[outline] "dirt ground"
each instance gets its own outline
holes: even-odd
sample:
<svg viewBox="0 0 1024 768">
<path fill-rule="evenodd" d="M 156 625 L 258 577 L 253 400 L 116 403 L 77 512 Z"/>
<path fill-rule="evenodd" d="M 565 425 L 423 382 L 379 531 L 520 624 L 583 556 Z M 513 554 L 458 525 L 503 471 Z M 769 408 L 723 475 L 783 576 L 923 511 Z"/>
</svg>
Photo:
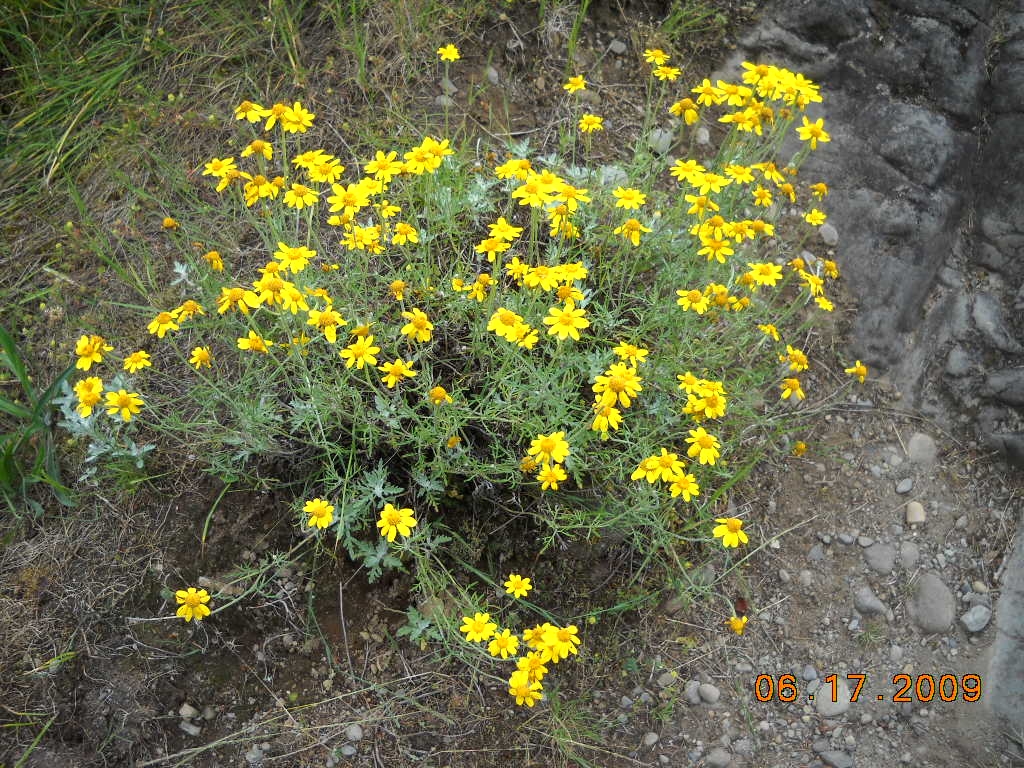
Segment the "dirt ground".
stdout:
<svg viewBox="0 0 1024 768">
<path fill-rule="evenodd" d="M 973 634 L 957 623 L 948 631 L 924 635 L 909 616 L 917 582 L 935 572 L 957 597 L 957 618 L 975 601 L 993 603 L 1021 505 L 1021 482 L 975 445 L 901 410 L 899 394 L 876 376 L 862 389 L 849 389 L 839 367 L 817 372 L 816 389 L 841 393 L 820 403 L 807 454 L 760 466 L 727 500 L 748 522 L 757 550 L 685 574 L 699 599 L 685 602 L 665 587 L 666 574 L 646 570 L 633 580 L 636 555 L 622 542 L 569 542 L 559 551 L 476 552 L 482 567 L 530 569 L 536 584 L 558 584 L 556 614 L 579 617 L 593 604 L 626 606 L 582 627 L 582 656 L 558 668 L 549 698 L 531 710 L 511 707 L 502 680 L 473 672 L 434 641 L 421 645 L 398 636 L 410 598 L 410 577 L 396 573 L 374 584 L 341 553 L 307 548 L 297 560 L 283 557 L 259 592 L 212 621 L 186 626 L 169 616 L 166 585 L 190 582 L 216 590 L 238 570 L 295 547 L 295 535 L 279 513 L 291 500 L 272 492 L 232 491 L 220 498 L 204 545 L 199 533 L 223 486 L 179 471 L 129 492 L 98 491 L 71 513 L 57 510 L 26 535 L 8 536 L 0 556 L 0 632 L 5 650 L 0 666 L 0 766 L 391 766 L 633 766 L 992 766 L 1013 764 L 1013 735 L 994 732 L 981 702 L 895 701 L 899 674 L 984 678 L 993 625 Z M 549 119 L 564 70 L 547 52 L 565 46 L 574 14 L 550 13 L 542 26 L 535 3 L 516 3 L 462 44 L 470 84 L 456 97 L 485 136 L 505 133 L 549 146 L 557 134 Z M 646 46 L 680 47 L 687 78 L 709 76 L 744 26 L 756 22 L 756 5 L 714 1 L 692 28 L 669 39 L 658 25 L 678 3 L 594 1 L 581 31 L 576 67 L 593 81 L 600 110 L 625 128 L 639 125 L 645 71 L 637 54 Z M 73 258 L 64 303 L 31 320 L 26 332 L 39 370 L 55 370 L 70 354 L 74 328 L 89 318 L 96 297 L 117 289 L 110 274 L 97 281 L 84 251 Z M 809 699 L 828 675 L 866 675 L 859 701 L 832 715 Z M 793 674 L 800 689 L 795 702 L 754 695 L 757 677 Z M 915 432 L 933 437 L 938 451 L 933 462 L 911 461 L 906 447 Z M 843 353 L 843 319 L 815 344 L 834 359 Z M 747 604 L 748 630 L 740 637 L 721 630 L 736 604 Z M 890 545 L 897 554 L 889 570 L 870 566 L 867 553 L 874 544 Z M 881 612 L 854 611 L 855 592 L 867 586 L 882 604 Z M 908 501 L 919 501 L 927 513 L 923 524 L 905 522 Z M 594 145 L 611 162 L 621 150 L 608 134 Z M 340 113 L 353 94 L 336 82 Z M 481 542 L 495 531 L 479 520 Z"/>
</svg>

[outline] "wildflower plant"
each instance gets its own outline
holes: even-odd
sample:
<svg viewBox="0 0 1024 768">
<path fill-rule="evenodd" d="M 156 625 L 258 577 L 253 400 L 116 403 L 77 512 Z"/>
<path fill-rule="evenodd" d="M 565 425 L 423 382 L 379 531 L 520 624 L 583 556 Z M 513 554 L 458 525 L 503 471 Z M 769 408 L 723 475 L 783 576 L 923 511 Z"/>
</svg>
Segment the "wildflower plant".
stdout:
<svg viewBox="0 0 1024 768">
<path fill-rule="evenodd" d="M 822 119 L 809 121 L 804 110 L 820 100 L 818 86 L 796 72 L 744 62 L 741 82 L 686 86 L 664 51 L 650 49 L 653 103 L 644 130 L 664 123 L 684 142 L 702 123 L 722 135 L 718 154 L 661 158 L 642 153 L 612 181 L 590 162 L 589 150 L 605 122 L 568 98 L 567 156 L 540 156 L 525 143 L 513 144 L 487 168 L 443 136 L 427 134 L 352 157 L 317 140 L 317 115 L 297 100 L 265 106 L 246 100 L 234 108 L 244 152 L 207 161 L 200 172 L 228 216 L 244 224 L 250 246 L 222 243 L 184 215 L 164 236 L 198 240 L 182 250 L 183 294 L 137 318 L 147 337 L 145 353 L 123 351 L 112 328 L 81 336 L 77 351 L 82 377 L 65 393 L 65 424 L 103 446 L 131 446 L 140 424 L 165 440 L 187 443 L 195 460 L 225 480 L 266 480 L 274 461 L 288 457 L 289 481 L 305 489 L 293 512 L 297 532 L 341 545 L 376 578 L 385 567 L 412 567 L 419 577 L 458 530 L 459 498 L 485 486 L 502 498 L 494 514 L 530 517 L 541 549 L 563 536 L 591 539 L 623 533 L 649 563 L 683 569 L 682 554 L 702 547 L 713 557 L 758 541 L 740 519 L 722 517 L 722 497 L 785 432 L 783 420 L 806 395 L 798 376 L 813 366 L 800 341 L 817 313 L 832 309 L 825 290 L 839 275 L 835 262 L 791 256 L 824 219 L 825 183 L 798 176 L 803 157 L 829 139 Z M 546 666 L 578 653 L 578 629 L 570 621 L 511 631 L 479 605 L 460 628 L 468 643 L 489 643 L 490 656 L 519 665 L 507 678 L 517 704 L 535 705 Z M 530 591 L 529 579 L 511 573 L 505 586 L 517 599 Z M 450 43 L 437 51 L 446 68 L 460 59 Z M 780 157 L 786 137 L 803 142 L 794 156 Z M 562 86 L 571 94 L 587 86 L 584 72 Z M 416 612 L 416 637 L 425 637 L 424 617 Z M 860 361 L 846 372 L 862 379 Z"/>
</svg>

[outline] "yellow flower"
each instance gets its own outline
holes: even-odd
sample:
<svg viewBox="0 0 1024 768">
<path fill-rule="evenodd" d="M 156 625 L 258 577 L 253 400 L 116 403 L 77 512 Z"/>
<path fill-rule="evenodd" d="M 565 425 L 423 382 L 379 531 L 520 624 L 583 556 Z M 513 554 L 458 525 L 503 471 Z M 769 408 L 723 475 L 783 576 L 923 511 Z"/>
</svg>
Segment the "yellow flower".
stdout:
<svg viewBox="0 0 1024 768">
<path fill-rule="evenodd" d="M 189 362 L 197 371 L 204 365 L 208 368 L 212 367 L 211 365 L 212 355 L 209 347 L 197 347 L 192 350 Z"/>
<path fill-rule="evenodd" d="M 785 355 L 779 355 L 780 362 L 789 362 L 789 370 L 799 372 L 808 369 L 808 359 L 806 355 L 802 350 L 795 348 L 787 344 L 787 351 Z"/>
<path fill-rule="evenodd" d="M 500 179 L 504 179 L 515 178 L 521 181 L 525 180 L 532 169 L 530 160 L 522 158 L 511 158 L 504 163 L 495 167 L 495 174 Z"/>
<path fill-rule="evenodd" d="M 140 412 L 140 407 L 145 403 L 140 396 L 134 392 L 130 393 L 123 389 L 121 389 L 116 392 L 109 392 L 105 393 L 107 414 L 112 416 L 118 414 L 123 421 L 128 422 L 131 420 L 132 416 Z"/>
<path fill-rule="evenodd" d="M 172 217 L 165 217 L 162 221 L 162 228 L 166 230 L 178 229 L 180 225 L 178 221 Z"/>
<path fill-rule="evenodd" d="M 157 335 L 157 337 L 162 339 L 168 331 L 172 331 L 179 330 L 179 326 L 175 321 L 173 314 L 169 312 L 161 312 L 148 324 L 148 329 L 149 333 Z"/>
<path fill-rule="evenodd" d="M 314 205 L 318 199 L 318 192 L 300 183 L 293 183 L 290 189 L 285 193 L 284 200 L 286 206 L 299 210 L 305 207 Z"/>
<path fill-rule="evenodd" d="M 442 386 L 434 386 L 428 393 L 428 397 L 432 404 L 436 406 L 440 406 L 446 403 L 453 403 L 453 398 Z"/>
<path fill-rule="evenodd" d="M 533 440 L 527 454 L 535 457 L 538 463 L 552 463 L 559 464 L 564 462 L 571 452 L 569 444 L 565 439 L 565 431 L 558 431 L 546 435 L 541 433 Z"/>
<path fill-rule="evenodd" d="M 319 498 L 315 498 L 304 503 L 303 511 L 310 516 L 307 525 L 310 527 L 316 527 L 320 529 L 325 529 L 333 522 L 334 516 L 334 506 Z"/>
<path fill-rule="evenodd" d="M 377 368 L 386 375 L 381 379 L 386 384 L 388 388 L 393 388 L 404 378 L 411 378 L 416 376 L 418 372 L 412 369 L 411 364 L 400 358 L 396 358 L 395 361 L 390 363 L 386 362 Z"/>
<path fill-rule="evenodd" d="M 571 654 L 576 655 L 580 640 L 578 636 L 578 629 L 574 624 L 566 627 L 557 627 L 549 624 L 544 630 L 541 640 L 543 647 L 541 651 L 542 657 L 545 661 L 550 660 L 556 663 L 560 660 L 565 659 Z"/>
<path fill-rule="evenodd" d="M 665 65 L 660 65 L 655 68 L 652 73 L 654 76 L 663 81 L 675 81 L 681 73 L 681 69 Z"/>
<path fill-rule="evenodd" d="M 247 337 L 242 337 L 237 339 L 237 348 L 241 350 L 269 354 L 269 347 L 273 346 L 273 342 L 265 339 L 254 331 L 250 329 Z"/>
<path fill-rule="evenodd" d="M 92 413 L 93 407 L 99 403 L 102 397 L 103 387 L 103 381 L 98 377 L 92 376 L 75 383 L 74 392 L 80 403 L 75 407 L 80 416 L 87 419 Z"/>
<path fill-rule="evenodd" d="M 124 368 L 131 373 L 136 373 L 144 368 L 152 366 L 149 353 L 140 349 L 128 356 L 124 361 Z"/>
<path fill-rule="evenodd" d="M 626 220 L 623 224 L 613 230 L 613 233 L 620 235 L 634 246 L 640 246 L 641 233 L 648 233 L 653 230 L 644 226 L 636 218 L 631 218 Z"/>
<path fill-rule="evenodd" d="M 463 617 L 463 624 L 460 628 L 460 632 L 465 633 L 467 641 L 474 642 L 485 642 L 493 636 L 497 627 L 496 623 L 491 622 L 489 614 L 477 612 L 473 617 Z"/>
<path fill-rule="evenodd" d="M 613 191 L 613 195 L 616 199 L 615 207 L 626 209 L 637 209 L 646 203 L 646 195 L 640 190 L 633 188 L 625 188 L 620 186 Z"/>
<path fill-rule="evenodd" d="M 685 502 L 689 502 L 694 497 L 699 495 L 700 489 L 697 481 L 694 475 L 682 472 L 670 477 L 670 490 L 673 497 L 682 495 Z"/>
<path fill-rule="evenodd" d="M 577 75 L 569 78 L 569 80 L 563 85 L 563 89 L 570 93 L 574 93 L 581 90 L 585 90 L 587 83 L 582 75 Z"/>
<path fill-rule="evenodd" d="M 819 141 L 825 143 L 830 141 L 830 135 L 824 130 L 823 123 L 823 119 L 820 118 L 812 123 L 805 114 L 802 119 L 803 125 L 797 128 L 798 135 L 801 140 L 809 142 L 811 150 L 815 150 Z"/>
<path fill-rule="evenodd" d="M 802 389 L 799 379 L 795 378 L 785 378 L 781 386 L 781 398 L 785 400 L 793 396 L 798 400 L 805 400 L 805 394 Z"/>
<path fill-rule="evenodd" d="M 310 309 L 307 314 L 308 316 L 307 325 L 313 326 L 319 328 L 324 334 L 328 342 L 332 344 L 336 343 L 337 337 L 337 327 L 347 325 L 347 321 L 335 310 L 329 306 L 323 310 Z"/>
<path fill-rule="evenodd" d="M 235 165 L 235 161 L 233 157 L 229 157 L 221 159 L 215 157 L 205 164 L 202 175 L 208 175 L 217 178 L 223 178 L 227 175 L 229 171 L 234 170 Z"/>
<path fill-rule="evenodd" d="M 518 670 L 509 677 L 509 694 L 515 698 L 517 705 L 531 707 L 542 698 L 542 685 L 540 682 L 533 680 L 528 672 Z"/>
<path fill-rule="evenodd" d="M 403 245 L 407 243 L 419 243 L 419 236 L 417 230 L 412 226 L 405 222 L 397 222 L 394 227 L 394 232 L 392 238 L 392 243 L 396 245 Z"/>
<path fill-rule="evenodd" d="M 203 257 L 207 262 L 212 270 L 218 272 L 223 271 L 224 267 L 222 258 L 219 252 L 215 250 L 212 250 L 204 253 Z"/>
<path fill-rule="evenodd" d="M 778 280 L 782 279 L 782 268 L 775 264 L 768 262 L 760 262 L 754 263 L 748 262 L 747 264 L 750 269 L 749 274 L 756 285 L 763 285 L 774 287 Z"/>
<path fill-rule="evenodd" d="M 493 636 L 488 646 L 488 651 L 492 656 L 504 659 L 510 656 L 515 656 L 518 650 L 519 640 L 518 636 L 511 634 L 509 629 L 505 629 Z"/>
<path fill-rule="evenodd" d="M 211 613 L 209 606 L 210 598 L 207 590 L 190 587 L 185 590 L 179 590 L 175 592 L 176 603 L 180 606 L 176 612 L 177 617 L 184 618 L 187 623 L 194 619 L 200 621 Z"/>
<path fill-rule="evenodd" d="M 76 354 L 78 358 L 75 368 L 85 371 L 89 371 L 93 363 L 101 363 L 103 359 L 103 353 L 114 349 L 101 335 L 81 335 L 76 344 Z"/>
<path fill-rule="evenodd" d="M 681 289 L 677 291 L 677 304 L 687 311 L 692 311 L 700 315 L 704 314 L 709 309 L 709 297 L 703 292 L 697 289 L 683 290 Z"/>
<path fill-rule="evenodd" d="M 626 342 L 620 342 L 613 350 L 619 358 L 630 363 L 634 367 L 638 366 L 649 354 L 648 350 Z"/>
<path fill-rule="evenodd" d="M 389 289 L 396 301 L 402 301 L 404 298 L 404 292 L 408 287 L 404 280 L 396 279 L 389 284 Z"/>
<path fill-rule="evenodd" d="M 287 107 L 282 113 L 280 119 L 282 128 L 285 132 L 292 133 L 305 133 L 308 128 L 312 126 L 315 115 L 302 107 L 301 102 L 295 101 L 292 107 Z"/>
<path fill-rule="evenodd" d="M 196 315 L 206 315 L 203 307 L 196 301 L 189 299 L 170 312 L 179 321 L 187 320 Z"/>
<path fill-rule="evenodd" d="M 774 324 L 759 324 L 757 327 L 761 332 L 778 342 L 780 338 L 779 332 Z"/>
<path fill-rule="evenodd" d="M 415 308 L 410 311 L 402 311 L 402 317 L 410 321 L 399 330 L 401 334 L 419 342 L 428 342 L 431 338 L 431 333 L 434 327 L 427 315 L 418 308 Z"/>
<path fill-rule="evenodd" d="M 696 458 L 700 464 L 714 465 L 719 455 L 720 444 L 717 437 L 705 431 L 703 427 L 699 427 L 695 430 L 690 430 L 686 442 L 690 444 L 687 454 L 690 458 Z"/>
<path fill-rule="evenodd" d="M 265 117 L 269 116 L 271 112 L 258 104 L 244 99 L 235 109 L 234 113 L 237 120 L 245 119 L 252 123 L 258 122 Z"/>
<path fill-rule="evenodd" d="M 736 518 L 718 518 L 714 521 L 720 524 L 713 529 L 712 533 L 715 538 L 721 538 L 723 546 L 727 548 L 736 547 L 741 543 L 745 544 L 749 540 L 747 535 L 742 529 L 743 521 Z"/>
<path fill-rule="evenodd" d="M 518 599 L 526 596 L 533 588 L 529 577 L 523 577 L 519 574 L 515 573 L 510 573 L 504 584 L 507 593 Z"/>
<path fill-rule="evenodd" d="M 374 335 L 363 336 L 357 336 L 354 341 L 340 352 L 340 356 L 345 360 L 347 369 L 355 366 L 361 370 L 366 365 L 376 365 L 377 361 L 375 354 L 382 349 L 374 344 Z"/>
<path fill-rule="evenodd" d="M 446 447 L 450 449 L 455 449 L 462 442 L 461 437 L 455 435 L 448 438 L 446 442 Z"/>
<path fill-rule="evenodd" d="M 560 340 L 570 337 L 576 340 L 580 340 L 579 330 L 584 329 L 590 326 L 590 321 L 585 318 L 585 310 L 576 308 L 575 304 L 572 300 L 568 300 L 563 308 L 556 306 L 550 307 L 548 316 L 544 318 L 543 324 L 551 326 L 548 331 L 548 335 L 557 335 Z"/>
<path fill-rule="evenodd" d="M 537 479 L 541 484 L 542 490 L 558 490 L 558 483 L 568 478 L 560 464 L 549 465 L 545 463 L 537 475 Z"/>
<path fill-rule="evenodd" d="M 272 159 L 273 153 L 273 149 L 271 143 L 260 139 L 256 139 L 249 143 L 241 153 L 241 157 L 247 157 L 256 154 L 260 154 L 267 160 Z"/>
<path fill-rule="evenodd" d="M 603 118 L 599 116 L 591 114 L 584 114 L 579 121 L 579 130 L 584 133 L 590 133 L 603 130 Z"/>
<path fill-rule="evenodd" d="M 868 369 L 860 360 L 856 360 L 854 365 L 844 369 L 844 372 L 857 378 L 861 384 L 863 384 L 868 374 Z"/>
<path fill-rule="evenodd" d="M 296 273 L 302 271 L 308 264 L 311 259 L 316 256 L 316 251 L 309 249 L 304 246 L 291 247 L 282 242 L 278 242 L 278 249 L 273 253 L 274 257 L 280 261 L 283 269 Z"/>
<path fill-rule="evenodd" d="M 451 62 L 458 61 L 461 57 L 458 48 L 453 44 L 450 43 L 437 49 L 437 53 L 442 61 Z"/>
<path fill-rule="evenodd" d="M 804 217 L 805 221 L 813 226 L 821 226 L 826 221 L 827 217 L 825 213 L 813 207 Z"/>
<path fill-rule="evenodd" d="M 397 160 L 397 152 L 393 151 L 386 153 L 378 150 L 375 154 L 375 158 L 364 165 L 364 169 L 365 173 L 370 174 L 376 179 L 382 182 L 389 182 L 396 175 L 401 174 L 405 166 L 401 161 Z"/>
<path fill-rule="evenodd" d="M 740 617 L 732 616 L 727 621 L 730 630 L 738 635 L 742 635 L 745 629 L 748 620 L 747 616 Z"/>
<path fill-rule="evenodd" d="M 635 368 L 620 362 L 612 364 L 604 373 L 596 377 L 592 390 L 598 397 L 599 404 L 613 406 L 620 403 L 624 408 L 630 407 L 633 398 L 642 390 L 642 377 L 638 376 Z"/>
<path fill-rule="evenodd" d="M 794 445 L 792 451 L 792 455 L 795 457 L 799 457 L 803 456 L 806 452 L 808 447 L 806 443 L 802 441 L 797 441 Z"/>
<path fill-rule="evenodd" d="M 658 66 L 664 65 L 670 58 L 662 49 L 645 49 L 643 53 L 644 60 L 648 63 Z"/>
<path fill-rule="evenodd" d="M 391 503 L 386 503 L 376 524 L 382 536 L 386 537 L 389 542 L 393 542 L 398 534 L 407 537 L 411 535 L 411 529 L 417 525 L 417 521 L 413 516 L 413 510 L 409 508 L 395 508 Z"/>
<path fill-rule="evenodd" d="M 547 673 L 548 669 L 545 665 L 541 655 L 535 651 L 531 651 L 523 657 L 517 660 L 517 670 L 527 673 L 531 681 L 536 682 L 540 682 Z"/>
</svg>

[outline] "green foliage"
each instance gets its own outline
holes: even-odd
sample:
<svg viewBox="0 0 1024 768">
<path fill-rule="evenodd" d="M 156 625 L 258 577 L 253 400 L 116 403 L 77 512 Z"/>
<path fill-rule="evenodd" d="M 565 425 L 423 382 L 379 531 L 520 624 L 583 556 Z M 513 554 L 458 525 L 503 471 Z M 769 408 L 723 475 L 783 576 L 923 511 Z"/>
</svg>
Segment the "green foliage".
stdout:
<svg viewBox="0 0 1024 768">
<path fill-rule="evenodd" d="M 47 485 L 61 505 L 74 506 L 70 493 L 61 480 L 59 459 L 52 431 L 52 402 L 56 393 L 72 373 L 74 366 L 70 366 L 63 372 L 41 393 L 37 392 L 14 340 L 5 328 L 0 325 L 0 365 L 15 378 L 10 383 L 17 386 L 19 395 L 12 399 L 0 395 L 0 492 L 11 511 L 17 516 L 23 503 L 37 515 L 41 515 L 43 511 L 39 502 L 29 496 L 30 487 L 40 483 Z"/>
</svg>

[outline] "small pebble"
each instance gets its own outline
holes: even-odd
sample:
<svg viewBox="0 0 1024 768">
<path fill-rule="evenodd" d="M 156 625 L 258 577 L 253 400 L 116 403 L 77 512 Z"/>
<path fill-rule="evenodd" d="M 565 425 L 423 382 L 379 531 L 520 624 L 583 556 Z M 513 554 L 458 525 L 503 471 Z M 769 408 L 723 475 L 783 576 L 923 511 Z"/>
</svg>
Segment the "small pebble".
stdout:
<svg viewBox="0 0 1024 768">
<path fill-rule="evenodd" d="M 353 742 L 357 742 L 361 740 L 364 734 L 361 726 L 357 723 L 353 723 L 346 727 L 344 734 L 346 739 Z"/>
<path fill-rule="evenodd" d="M 818 679 L 818 672 L 812 665 L 808 664 L 803 667 L 801 674 L 801 678 L 805 681 L 809 682 Z"/>
<path fill-rule="evenodd" d="M 841 544 L 846 545 L 851 545 L 855 540 L 853 536 L 847 533 L 840 533 L 837 538 Z"/>
<path fill-rule="evenodd" d="M 976 605 L 961 616 L 960 621 L 967 631 L 974 633 L 981 632 L 988 624 L 991 618 L 992 610 L 984 605 Z"/>
<path fill-rule="evenodd" d="M 662 688 L 667 688 L 675 684 L 678 677 L 671 672 L 667 671 L 660 674 L 657 679 L 658 686 Z"/>
<path fill-rule="evenodd" d="M 905 514 L 905 519 L 907 524 L 920 524 L 925 522 L 926 518 L 926 513 L 922 504 L 916 501 L 912 501 L 907 503 Z"/>
<path fill-rule="evenodd" d="M 202 730 L 201 727 L 190 722 L 183 720 L 179 722 L 179 727 L 181 730 L 194 737 L 199 736 Z"/>
<path fill-rule="evenodd" d="M 200 711 L 190 704 L 186 702 L 181 705 L 178 712 L 182 718 L 187 720 L 197 718 L 200 716 Z"/>
<path fill-rule="evenodd" d="M 710 768 L 726 768 L 731 762 L 731 755 L 727 750 L 721 747 L 714 747 L 709 752 L 706 758 L 706 765 Z"/>
<path fill-rule="evenodd" d="M 339 750 L 342 755 L 346 757 L 352 757 L 356 755 L 358 751 L 356 747 L 351 744 L 345 744 Z"/>
<path fill-rule="evenodd" d="M 857 536 L 857 541 L 858 545 L 865 548 L 870 547 L 874 543 L 874 539 L 868 536 L 862 536 Z"/>
<path fill-rule="evenodd" d="M 609 45 L 609 49 L 612 53 L 616 55 L 620 55 L 624 54 L 627 50 L 627 45 L 622 41 L 618 39 L 613 39 Z"/>
<path fill-rule="evenodd" d="M 898 482 L 895 489 L 897 494 L 907 494 L 913 489 L 914 483 L 913 478 L 904 478 Z"/>
<path fill-rule="evenodd" d="M 648 748 L 652 748 L 659 740 L 659 735 L 654 732 L 647 732 L 643 737 L 643 745 Z"/>
</svg>

